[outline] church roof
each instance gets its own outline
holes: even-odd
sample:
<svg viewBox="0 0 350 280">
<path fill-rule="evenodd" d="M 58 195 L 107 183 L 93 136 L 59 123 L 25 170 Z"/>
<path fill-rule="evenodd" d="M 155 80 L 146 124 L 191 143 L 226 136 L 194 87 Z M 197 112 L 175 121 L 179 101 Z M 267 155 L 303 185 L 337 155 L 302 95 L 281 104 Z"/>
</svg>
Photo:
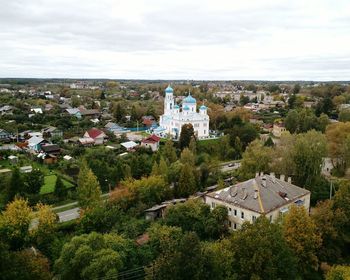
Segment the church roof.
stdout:
<svg viewBox="0 0 350 280">
<path fill-rule="evenodd" d="M 173 89 L 169 84 L 168 86 L 165 90 L 165 93 L 173 93 Z"/>
<path fill-rule="evenodd" d="M 173 107 L 176 109 L 179 109 L 179 106 L 177 104 Z"/>
<path fill-rule="evenodd" d="M 206 110 L 208 108 L 204 105 L 203 104 L 200 108 L 200 110 Z"/>
<path fill-rule="evenodd" d="M 183 110 L 189 110 L 190 109 L 186 104 L 183 108 Z"/>
<path fill-rule="evenodd" d="M 183 103 L 196 103 L 196 99 L 192 97 L 190 93 L 189 94 L 186 98 L 183 99 Z"/>
</svg>

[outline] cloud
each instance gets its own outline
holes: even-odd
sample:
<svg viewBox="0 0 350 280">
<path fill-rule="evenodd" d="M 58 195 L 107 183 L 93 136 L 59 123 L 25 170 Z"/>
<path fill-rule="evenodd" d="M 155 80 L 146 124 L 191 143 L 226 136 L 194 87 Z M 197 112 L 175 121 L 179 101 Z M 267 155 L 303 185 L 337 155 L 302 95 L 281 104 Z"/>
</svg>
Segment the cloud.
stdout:
<svg viewBox="0 0 350 280">
<path fill-rule="evenodd" d="M 349 41 L 350 21 L 347 13 L 350 7 L 349 1 L 306 1 L 268 0 L 264 1 L 184 0 L 171 1 L 151 0 L 147 1 L 137 0 L 124 1 L 118 0 L 30 0 L 2 0 L 0 14 L 0 77 L 49 77 L 178 79 L 259 79 L 348 80 L 350 72 L 349 61 Z"/>
</svg>

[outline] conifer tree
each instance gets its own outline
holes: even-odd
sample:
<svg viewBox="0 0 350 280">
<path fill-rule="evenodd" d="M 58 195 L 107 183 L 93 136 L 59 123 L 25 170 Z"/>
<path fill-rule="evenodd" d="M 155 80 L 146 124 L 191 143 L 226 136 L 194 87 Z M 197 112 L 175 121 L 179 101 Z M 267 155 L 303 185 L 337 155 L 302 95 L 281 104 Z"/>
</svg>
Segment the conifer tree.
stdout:
<svg viewBox="0 0 350 280">
<path fill-rule="evenodd" d="M 97 178 L 92 171 L 87 165 L 85 161 L 81 166 L 78 178 L 78 185 L 77 189 L 78 197 L 78 201 L 81 208 L 92 208 L 98 205 L 101 200 L 101 189 Z"/>
<path fill-rule="evenodd" d="M 67 193 L 67 190 L 63 183 L 63 182 L 60 176 L 57 176 L 57 180 L 56 180 L 54 193 L 57 198 L 61 199 L 65 197 Z"/>
</svg>

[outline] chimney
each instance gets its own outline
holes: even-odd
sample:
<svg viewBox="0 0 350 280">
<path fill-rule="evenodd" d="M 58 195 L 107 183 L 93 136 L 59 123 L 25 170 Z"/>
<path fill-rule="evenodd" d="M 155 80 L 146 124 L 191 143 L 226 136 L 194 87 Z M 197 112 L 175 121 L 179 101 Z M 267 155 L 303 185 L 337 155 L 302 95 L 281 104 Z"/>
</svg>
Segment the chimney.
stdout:
<svg viewBox="0 0 350 280">
<path fill-rule="evenodd" d="M 245 188 L 242 188 L 242 200 L 245 200 L 247 197 L 247 193 Z"/>
<path fill-rule="evenodd" d="M 259 177 L 259 172 L 256 172 L 255 176 L 256 178 Z"/>
<path fill-rule="evenodd" d="M 288 183 L 292 184 L 291 183 L 292 181 L 291 177 L 288 177 L 287 181 L 288 179 Z"/>
<path fill-rule="evenodd" d="M 264 172 L 260 172 L 260 176 L 263 176 L 264 174 Z"/>
<path fill-rule="evenodd" d="M 271 172 L 270 175 L 272 178 L 275 178 L 275 173 L 273 172 Z"/>
<path fill-rule="evenodd" d="M 258 190 L 255 190 L 254 193 L 254 199 L 257 199 L 258 197 Z"/>
<path fill-rule="evenodd" d="M 280 176 L 280 180 L 283 181 L 285 181 L 285 175 L 281 174 Z"/>
</svg>

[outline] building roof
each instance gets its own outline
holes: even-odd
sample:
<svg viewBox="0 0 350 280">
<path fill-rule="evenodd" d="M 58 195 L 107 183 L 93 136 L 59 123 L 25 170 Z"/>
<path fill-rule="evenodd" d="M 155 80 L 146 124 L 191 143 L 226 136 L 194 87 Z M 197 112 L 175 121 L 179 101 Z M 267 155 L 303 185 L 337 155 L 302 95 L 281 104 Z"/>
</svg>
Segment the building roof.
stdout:
<svg viewBox="0 0 350 280">
<path fill-rule="evenodd" d="M 93 139 L 94 139 L 101 135 L 102 134 L 104 134 L 104 132 L 96 128 L 91 128 L 91 129 L 87 131 L 87 133 L 89 136 L 90 137 Z"/>
<path fill-rule="evenodd" d="M 173 93 L 173 89 L 169 84 L 168 86 L 165 90 L 166 93 Z"/>
<path fill-rule="evenodd" d="M 183 110 L 189 110 L 190 109 L 186 104 L 183 108 Z"/>
<path fill-rule="evenodd" d="M 208 108 L 204 105 L 202 105 L 201 107 L 200 105 L 200 110 L 206 110 Z"/>
<path fill-rule="evenodd" d="M 158 143 L 160 141 L 160 137 L 157 136 L 153 134 L 153 135 L 150 136 L 142 140 L 142 143 Z"/>
<path fill-rule="evenodd" d="M 81 115 L 85 116 L 94 115 L 99 115 L 100 113 L 100 111 L 96 109 L 87 109 L 84 108 L 80 109 L 80 111 Z"/>
<path fill-rule="evenodd" d="M 45 140 L 41 137 L 34 136 L 29 139 L 28 140 L 28 145 L 30 146 L 34 146 L 39 144 Z"/>
<path fill-rule="evenodd" d="M 128 141 L 120 144 L 122 145 L 122 146 L 127 149 L 131 149 L 139 145 L 133 141 Z"/>
<path fill-rule="evenodd" d="M 80 115 L 80 110 L 77 108 L 67 108 L 66 110 L 70 115 L 74 115 L 79 113 Z"/>
<path fill-rule="evenodd" d="M 41 145 L 41 149 L 46 153 L 58 152 L 60 151 L 60 147 L 58 145 L 54 144 L 47 144 L 42 146 Z"/>
<path fill-rule="evenodd" d="M 78 141 L 83 145 L 89 144 L 93 144 L 95 143 L 94 139 L 93 139 L 90 137 L 86 137 L 82 138 L 79 138 Z"/>
<path fill-rule="evenodd" d="M 179 105 L 176 104 L 174 107 L 175 109 L 179 109 Z"/>
<path fill-rule="evenodd" d="M 233 186 L 209 193 L 206 195 L 208 196 L 236 206 L 260 213 L 268 213 L 292 202 L 296 202 L 297 199 L 311 193 L 307 190 L 299 187 L 283 180 L 279 179 L 272 175 L 263 175 L 237 184 Z"/>
<path fill-rule="evenodd" d="M 187 97 L 183 99 L 183 103 L 185 104 L 186 103 L 190 103 L 191 104 L 196 103 L 196 99 L 192 97 L 190 93 L 189 94 Z"/>
</svg>

